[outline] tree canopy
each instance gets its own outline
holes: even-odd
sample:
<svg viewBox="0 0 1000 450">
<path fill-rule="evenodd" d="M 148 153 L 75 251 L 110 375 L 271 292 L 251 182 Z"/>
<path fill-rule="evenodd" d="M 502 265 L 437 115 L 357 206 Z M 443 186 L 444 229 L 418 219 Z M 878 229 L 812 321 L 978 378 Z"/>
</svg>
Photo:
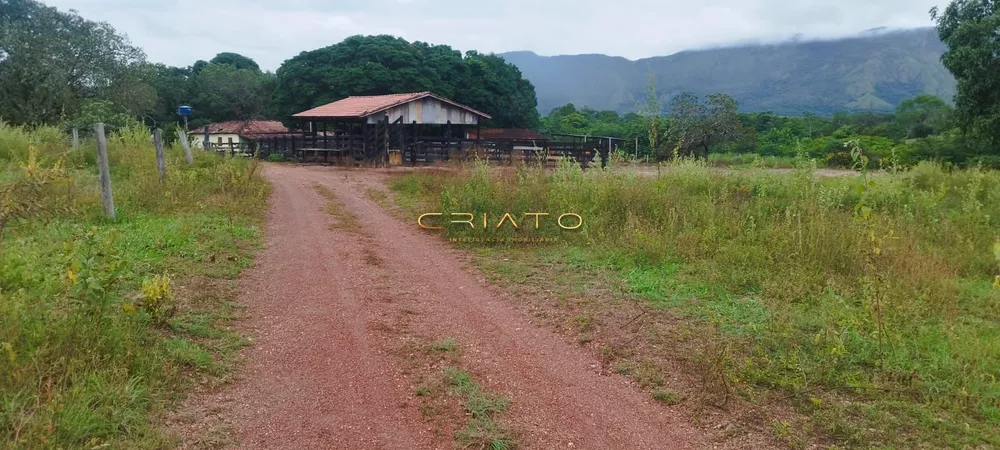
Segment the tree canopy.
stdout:
<svg viewBox="0 0 1000 450">
<path fill-rule="evenodd" d="M 945 131 L 950 127 L 954 110 L 940 98 L 929 95 L 920 95 L 914 98 L 902 101 L 896 111 L 896 118 L 907 138 L 922 138 Z"/>
<path fill-rule="evenodd" d="M 208 63 L 193 79 L 194 94 L 191 100 L 192 106 L 215 121 L 259 119 L 265 117 L 273 88 L 273 81 L 271 76 L 249 67 L 256 67 L 256 63 L 245 68 L 227 63 Z"/>
<path fill-rule="evenodd" d="M 178 105 L 191 105 L 195 111 L 190 120 L 194 127 L 208 123 L 235 120 L 262 119 L 272 116 L 270 107 L 274 84 L 273 74 L 260 71 L 256 62 L 249 58 L 235 53 L 221 53 L 208 62 L 200 60 L 190 67 L 174 67 L 161 64 L 148 65 L 145 80 L 156 93 L 156 103 L 149 117 L 156 123 L 176 122 L 180 119 L 176 112 Z"/>
<path fill-rule="evenodd" d="M 141 75 L 135 72 L 145 60 L 144 53 L 106 23 L 86 20 L 74 12 L 63 12 L 33 0 L 0 0 L 0 108 L 4 120 L 14 123 L 53 123 L 79 112 L 86 100 L 112 97 L 127 98 L 130 102 L 117 105 L 134 114 L 142 114 L 155 102 L 141 85 Z"/>
<path fill-rule="evenodd" d="M 273 86 L 273 74 L 262 73 L 256 61 L 237 53 L 223 52 L 208 61 L 200 61 L 186 68 L 147 63 L 143 52 L 107 23 L 86 20 L 73 11 L 63 12 L 34 0 L 0 0 L 0 119 L 17 124 L 83 123 L 89 121 L 104 121 L 110 126 L 124 123 L 126 118 L 158 125 L 178 121 L 176 108 L 184 103 L 195 108 L 194 124 L 231 120 L 261 118 L 268 116 Z"/>
<path fill-rule="evenodd" d="M 253 59 L 236 53 L 228 52 L 224 52 L 218 54 L 208 62 L 210 64 L 227 65 L 239 69 L 246 69 L 256 72 L 260 72 L 259 66 Z"/>
<path fill-rule="evenodd" d="M 465 55 L 445 45 L 431 45 L 421 42 L 409 42 L 401 38 L 384 36 L 352 36 L 337 44 L 300 54 L 288 60 L 278 69 L 274 97 L 275 111 L 282 116 L 287 116 L 310 108 L 354 95 L 378 95 L 407 92 L 430 91 L 491 114 L 495 126 L 529 128 L 537 125 L 538 117 L 534 88 L 521 74 L 518 69 L 497 56 L 469 52 Z"/>
<path fill-rule="evenodd" d="M 943 64 L 957 78 L 956 119 L 964 131 L 982 139 L 990 144 L 994 153 L 1000 154 L 1000 40 L 998 36 L 1000 28 L 1000 0 L 955 0 L 941 12 L 936 7 L 931 10 L 931 16 L 936 22 L 939 35 L 948 48 L 942 57 Z"/>
</svg>

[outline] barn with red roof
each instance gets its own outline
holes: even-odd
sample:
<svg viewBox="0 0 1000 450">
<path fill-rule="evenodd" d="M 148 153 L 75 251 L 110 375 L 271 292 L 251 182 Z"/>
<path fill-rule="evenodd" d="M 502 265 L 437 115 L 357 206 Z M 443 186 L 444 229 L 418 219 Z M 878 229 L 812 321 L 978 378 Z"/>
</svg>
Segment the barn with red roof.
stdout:
<svg viewBox="0 0 1000 450">
<path fill-rule="evenodd" d="M 595 146 L 587 143 L 551 143 L 543 136 L 529 130 L 482 129 L 482 123 L 492 118 L 490 114 L 433 93 L 421 92 L 365 96 L 351 96 L 294 114 L 290 118 L 297 123 L 297 133 L 261 139 L 257 148 L 262 156 L 277 153 L 302 161 L 308 160 L 359 165 L 415 165 L 475 157 L 501 161 L 511 161 L 515 158 L 530 160 L 541 158 L 572 156 L 584 163 L 593 157 Z"/>
</svg>

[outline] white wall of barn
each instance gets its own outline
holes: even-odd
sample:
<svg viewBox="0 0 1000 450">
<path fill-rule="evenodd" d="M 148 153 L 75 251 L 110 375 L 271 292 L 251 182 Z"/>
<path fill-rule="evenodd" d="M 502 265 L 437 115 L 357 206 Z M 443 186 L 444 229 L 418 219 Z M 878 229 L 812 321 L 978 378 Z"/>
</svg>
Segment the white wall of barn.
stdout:
<svg viewBox="0 0 1000 450">
<path fill-rule="evenodd" d="M 210 143 L 214 146 L 222 145 L 227 147 L 231 139 L 232 145 L 237 145 L 241 142 L 239 134 L 226 134 L 222 133 L 214 134 L 210 133 Z M 188 136 L 191 143 L 192 148 L 203 148 L 204 134 L 192 134 Z"/>
<path fill-rule="evenodd" d="M 474 125 L 478 123 L 479 117 L 475 114 L 431 97 L 427 97 L 391 108 L 383 112 L 368 117 L 367 122 L 373 124 L 378 122 L 388 115 L 391 123 L 402 117 L 402 123 L 410 124 L 415 121 L 420 124 L 435 124 L 444 125 L 450 122 L 456 125 Z"/>
</svg>

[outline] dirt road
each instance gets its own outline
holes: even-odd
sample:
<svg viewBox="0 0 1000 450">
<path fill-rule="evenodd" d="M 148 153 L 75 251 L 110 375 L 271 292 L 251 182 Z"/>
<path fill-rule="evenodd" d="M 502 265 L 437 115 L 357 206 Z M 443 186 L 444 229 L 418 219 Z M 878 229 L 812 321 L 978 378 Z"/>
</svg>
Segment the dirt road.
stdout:
<svg viewBox="0 0 1000 450">
<path fill-rule="evenodd" d="M 510 397 L 511 407 L 503 420 L 513 426 L 521 448 L 705 448 L 704 437 L 675 411 L 658 404 L 619 375 L 601 374 L 595 356 L 540 325 L 515 306 L 518 300 L 489 286 L 447 242 L 393 216 L 365 195 L 367 189 L 385 189 L 378 172 L 267 164 L 264 173 L 274 186 L 266 232 L 266 246 L 239 282 L 239 301 L 248 306 L 247 326 L 255 342 L 245 353 L 247 363 L 239 376 L 221 391 L 196 401 L 206 413 L 222 419 L 239 448 L 450 448 L 453 443 L 433 434 L 416 405 L 413 381 L 397 351 L 406 336 L 452 337 L 461 346 L 465 366 L 486 389 Z M 357 219 L 358 228 L 333 227 L 317 184 L 327 188 Z"/>
</svg>

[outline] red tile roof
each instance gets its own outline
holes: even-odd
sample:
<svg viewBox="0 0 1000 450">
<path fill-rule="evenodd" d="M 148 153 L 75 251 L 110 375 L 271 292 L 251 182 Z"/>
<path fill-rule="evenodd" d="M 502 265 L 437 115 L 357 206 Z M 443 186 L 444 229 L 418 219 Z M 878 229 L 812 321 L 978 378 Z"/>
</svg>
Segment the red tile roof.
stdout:
<svg viewBox="0 0 1000 450">
<path fill-rule="evenodd" d="M 230 121 L 217 123 L 213 123 L 203 127 L 189 131 L 188 135 L 200 135 L 205 133 L 205 128 L 207 127 L 210 134 L 234 134 L 245 137 L 252 137 L 266 135 L 287 133 L 288 130 L 280 121 L 249 120 L 247 121 Z"/>
<path fill-rule="evenodd" d="M 512 129 L 495 128 L 491 129 L 481 129 L 481 138 L 488 140 L 521 140 L 525 141 L 534 140 L 549 140 L 549 138 L 541 134 L 531 130 L 523 129 Z M 474 131 L 468 132 L 468 139 L 476 139 L 478 134 Z"/>
<path fill-rule="evenodd" d="M 430 92 L 419 92 L 415 93 L 395 94 L 375 96 L 353 96 L 292 115 L 293 117 L 304 118 L 363 118 L 390 108 L 427 97 L 431 97 L 443 102 L 468 111 L 485 118 L 489 119 L 491 116 L 472 108 L 444 98 Z"/>
</svg>

